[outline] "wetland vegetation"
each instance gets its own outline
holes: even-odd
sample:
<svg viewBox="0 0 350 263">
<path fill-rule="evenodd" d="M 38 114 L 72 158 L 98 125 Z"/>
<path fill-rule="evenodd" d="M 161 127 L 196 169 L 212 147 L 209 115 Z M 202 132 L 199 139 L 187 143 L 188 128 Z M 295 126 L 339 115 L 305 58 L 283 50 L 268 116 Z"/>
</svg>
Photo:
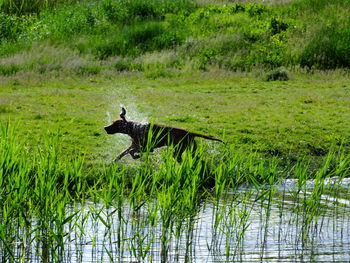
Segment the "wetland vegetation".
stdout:
<svg viewBox="0 0 350 263">
<path fill-rule="evenodd" d="M 129 261 L 174 262 L 258 261 L 268 262 L 271 258 L 279 260 L 285 259 L 294 262 L 315 260 L 334 261 L 343 261 L 348 259 L 349 239 L 349 179 L 344 177 L 349 173 L 350 158 L 342 151 L 328 153 L 317 171 L 310 173 L 308 165 L 303 159 L 281 170 L 278 158 L 267 160 L 254 153 L 244 155 L 231 149 L 221 150 L 219 157 L 205 152 L 205 148 L 200 149 L 195 156 L 185 152 L 183 161 L 179 164 L 172 157 L 172 149 L 163 152 L 158 162 L 145 155 L 140 166 L 133 169 L 114 164 L 86 167 L 84 156 L 65 158 L 60 155 L 60 139 L 56 134 L 45 137 L 44 143 L 35 149 L 27 149 L 15 134 L 15 127 L 1 125 L 1 226 L 0 237 L 1 257 L 3 262 L 119 262 Z M 325 237 L 333 243 L 324 242 Z"/>
<path fill-rule="evenodd" d="M 42 1 L 3 0 L 0 6 L 0 262 L 333 262 L 346 262 L 350 260 L 350 197 L 349 193 L 350 157 L 350 110 L 349 45 L 350 31 L 348 13 L 350 2 L 337 0 L 253 1 L 127 0 L 81 1 L 70 0 Z M 121 105 L 127 107 L 129 120 L 154 122 L 183 128 L 224 139 L 225 145 L 198 139 L 199 148 L 195 155 L 185 151 L 181 164 L 172 157 L 172 147 L 143 155 L 140 160 L 135 161 L 128 157 L 118 162 L 110 161 L 130 143 L 123 135 L 108 136 L 102 128 L 119 115 Z"/>
</svg>

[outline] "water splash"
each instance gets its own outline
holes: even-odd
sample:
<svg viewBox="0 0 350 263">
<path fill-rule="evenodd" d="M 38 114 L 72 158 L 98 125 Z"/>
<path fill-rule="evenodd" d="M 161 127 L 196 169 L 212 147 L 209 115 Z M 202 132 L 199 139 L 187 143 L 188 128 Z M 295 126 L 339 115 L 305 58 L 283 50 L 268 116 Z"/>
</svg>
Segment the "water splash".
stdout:
<svg viewBox="0 0 350 263">
<path fill-rule="evenodd" d="M 126 109 L 126 119 L 139 122 L 143 122 L 143 123 L 147 122 L 149 118 L 147 113 L 140 111 L 136 103 L 132 101 L 130 103 L 130 96 L 128 96 L 128 103 L 122 102 L 120 101 L 122 97 L 119 93 L 110 94 L 108 99 L 110 102 L 105 114 L 105 119 L 106 125 L 110 124 L 114 120 L 118 118 L 121 112 L 122 107 Z M 131 142 L 129 136 L 122 134 L 117 134 L 106 137 L 107 141 L 104 148 L 104 152 L 107 160 L 111 160 L 117 155 L 129 146 Z"/>
</svg>

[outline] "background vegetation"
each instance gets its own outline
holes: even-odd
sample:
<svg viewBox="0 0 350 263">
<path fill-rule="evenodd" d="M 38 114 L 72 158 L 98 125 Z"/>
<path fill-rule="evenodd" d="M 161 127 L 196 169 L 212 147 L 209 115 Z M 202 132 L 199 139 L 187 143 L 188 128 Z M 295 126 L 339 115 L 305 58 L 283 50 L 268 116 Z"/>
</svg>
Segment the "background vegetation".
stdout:
<svg viewBox="0 0 350 263">
<path fill-rule="evenodd" d="M 324 0 L 298 0 L 266 4 L 238 2 L 221 2 L 217 1 L 201 3 L 189 0 L 147 0 L 57 1 L 31 0 L 33 1 L 3 0 L 0 6 L 0 74 L 10 75 L 20 71 L 34 71 L 38 72 L 65 71 L 81 74 L 96 74 L 103 70 L 122 71 L 143 71 L 151 77 L 167 76 L 175 72 L 206 70 L 214 67 L 232 71 L 249 71 L 255 68 L 274 69 L 282 66 L 312 69 L 325 69 L 348 68 L 350 64 L 349 50 L 350 26 L 347 11 L 350 7 L 350 2 L 341 0 L 330 1 Z"/>
</svg>

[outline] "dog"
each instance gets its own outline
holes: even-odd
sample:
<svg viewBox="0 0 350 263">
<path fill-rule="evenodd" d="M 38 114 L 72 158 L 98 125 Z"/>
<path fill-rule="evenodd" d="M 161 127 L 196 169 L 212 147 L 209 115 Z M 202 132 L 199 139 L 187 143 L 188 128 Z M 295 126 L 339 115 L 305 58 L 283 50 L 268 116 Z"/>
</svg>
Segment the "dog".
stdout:
<svg viewBox="0 0 350 263">
<path fill-rule="evenodd" d="M 156 148 L 172 145 L 174 146 L 174 156 L 180 163 L 182 159 L 182 154 L 186 149 L 191 147 L 193 153 L 197 149 L 195 137 L 203 138 L 214 141 L 223 142 L 222 140 L 213 137 L 191 132 L 184 129 L 173 127 L 157 124 L 135 122 L 133 121 L 127 121 L 125 117 L 126 113 L 125 107 L 123 108 L 119 118 L 115 120 L 109 125 L 104 127 L 107 134 L 111 134 L 120 133 L 129 135 L 132 140 L 132 144 L 118 156 L 113 160 L 115 161 L 119 160 L 126 155 L 130 154 L 134 160 L 141 157 L 141 153 L 147 151 L 151 152 Z"/>
</svg>

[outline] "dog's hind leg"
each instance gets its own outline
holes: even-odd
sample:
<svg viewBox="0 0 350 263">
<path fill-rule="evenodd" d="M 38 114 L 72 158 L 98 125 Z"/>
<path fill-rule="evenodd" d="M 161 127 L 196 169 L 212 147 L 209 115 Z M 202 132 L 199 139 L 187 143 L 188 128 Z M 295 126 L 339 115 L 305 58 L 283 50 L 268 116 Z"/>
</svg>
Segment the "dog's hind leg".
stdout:
<svg viewBox="0 0 350 263">
<path fill-rule="evenodd" d="M 179 143 L 179 144 L 175 146 L 174 154 L 174 158 L 180 163 L 182 160 L 182 155 L 185 150 L 189 150 L 192 157 L 193 158 L 195 158 L 196 155 L 197 145 L 196 141 L 193 139 L 190 140 L 185 142 Z"/>
</svg>

